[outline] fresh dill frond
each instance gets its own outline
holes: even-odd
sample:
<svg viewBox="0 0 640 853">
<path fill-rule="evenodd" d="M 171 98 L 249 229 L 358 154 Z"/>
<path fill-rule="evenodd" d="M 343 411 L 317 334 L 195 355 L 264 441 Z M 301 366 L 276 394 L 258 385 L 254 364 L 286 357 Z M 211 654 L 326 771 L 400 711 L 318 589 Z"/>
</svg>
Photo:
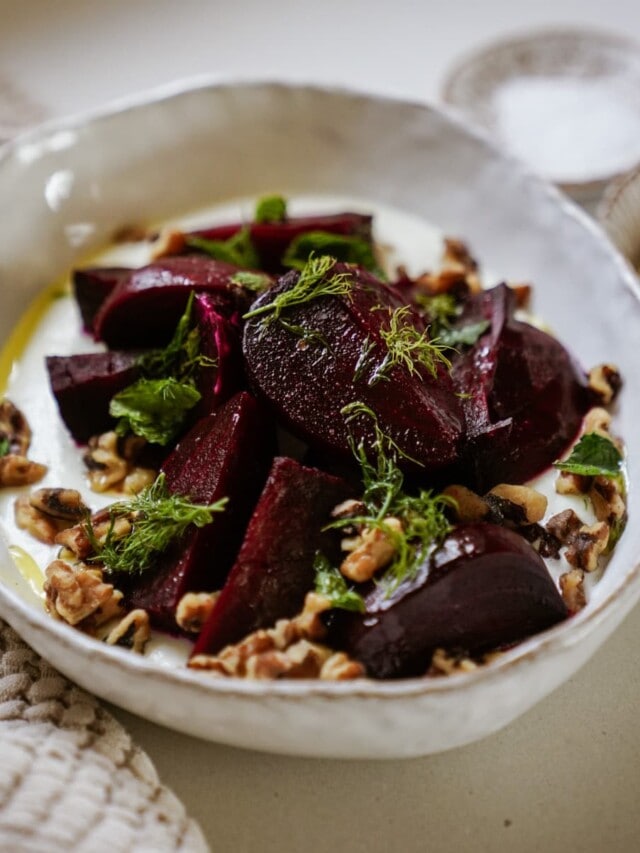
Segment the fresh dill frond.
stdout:
<svg viewBox="0 0 640 853">
<path fill-rule="evenodd" d="M 352 288 L 352 282 L 349 273 L 329 274 L 336 263 L 335 259 L 327 255 L 309 258 L 301 272 L 295 285 L 287 290 L 277 294 L 271 301 L 251 310 L 244 315 L 244 319 L 251 319 L 257 317 L 262 317 L 263 321 L 271 322 L 280 320 L 283 313 L 291 309 L 311 302 L 322 297 L 333 296 L 348 296 Z"/>
<path fill-rule="evenodd" d="M 192 325 L 192 315 L 194 296 L 193 290 L 189 296 L 187 304 L 170 342 L 164 349 L 153 350 L 138 357 L 137 364 L 143 376 L 149 379 L 167 378 L 172 377 L 181 382 L 186 382 L 191 379 L 197 367 L 211 367 L 216 366 L 215 362 L 201 355 L 200 350 L 200 334 L 198 328 Z"/>
<path fill-rule="evenodd" d="M 365 612 L 365 605 L 362 596 L 354 589 L 348 585 L 344 577 L 337 568 L 333 567 L 327 558 L 318 551 L 315 556 L 313 568 L 315 573 L 315 591 L 329 601 L 332 607 L 360 613 Z"/>
<path fill-rule="evenodd" d="M 376 437 L 373 448 L 376 454 L 375 463 L 370 462 L 362 442 L 357 445 L 351 438 L 351 446 L 360 467 L 363 487 L 362 501 L 366 512 L 354 518 L 338 519 L 327 526 L 331 529 L 338 529 L 353 525 L 381 529 L 392 541 L 396 550 L 391 562 L 378 582 L 384 588 L 387 595 L 391 595 L 399 585 L 416 577 L 418 571 L 433 549 L 437 547 L 452 528 L 446 514 L 447 508 L 455 506 L 455 502 L 449 497 L 426 490 L 420 490 L 417 495 L 411 495 L 404 490 L 404 476 L 397 464 L 397 446 L 380 430 L 375 413 L 366 405 L 357 401 L 344 408 L 342 412 L 347 414 L 347 423 L 358 414 L 367 416 L 373 419 Z M 392 529 L 384 520 L 390 517 L 396 518 L 401 522 L 402 532 Z"/>
<path fill-rule="evenodd" d="M 450 293 L 432 294 L 418 292 L 414 297 L 417 304 L 426 314 L 430 324 L 430 331 L 433 337 L 440 335 L 443 329 L 449 328 L 451 324 L 460 314 L 460 308 L 454 296 Z"/>
<path fill-rule="evenodd" d="M 203 527 L 211 523 L 216 515 L 225 510 L 228 500 L 224 498 L 210 505 L 199 505 L 182 496 L 169 493 L 164 474 L 160 474 L 154 482 L 131 500 L 114 503 L 109 509 L 111 527 L 103 544 L 97 540 L 90 520 L 86 522 L 85 530 L 97 555 L 92 559 L 103 563 L 112 572 L 140 573 L 151 567 L 159 555 L 165 552 L 170 545 L 181 538 L 190 526 Z M 115 521 L 120 518 L 126 518 L 131 524 L 131 532 L 119 538 L 115 534 Z"/>
<path fill-rule="evenodd" d="M 286 221 L 287 217 L 287 203 L 285 198 L 280 195 L 275 194 L 264 196 L 257 201 L 254 216 L 254 221 L 261 224 L 268 223 L 280 223 Z"/>
<path fill-rule="evenodd" d="M 186 236 L 186 246 L 203 252 L 214 259 L 237 266 L 253 269 L 259 267 L 259 259 L 251 238 L 249 227 L 244 227 L 226 240 L 213 240 L 195 235 Z"/>
<path fill-rule="evenodd" d="M 379 330 L 387 352 L 377 372 L 378 378 L 386 377 L 388 370 L 393 366 L 403 366 L 413 377 L 421 366 L 434 378 L 437 378 L 439 365 L 451 369 L 451 362 L 445 353 L 452 349 L 437 338 L 430 338 L 428 332 L 417 329 L 411 320 L 411 308 L 407 304 L 390 311 L 389 328 Z"/>
<path fill-rule="evenodd" d="M 360 416 L 365 416 L 371 421 L 375 436 L 372 448 L 375 452 L 378 458 L 389 455 L 395 460 L 401 457 L 420 465 L 418 461 L 413 459 L 406 454 L 393 439 L 393 438 L 384 432 L 380 426 L 377 414 L 368 406 L 363 401 L 354 401 L 344 406 L 339 412 L 345 419 L 345 423 L 347 426 L 356 418 Z"/>
</svg>

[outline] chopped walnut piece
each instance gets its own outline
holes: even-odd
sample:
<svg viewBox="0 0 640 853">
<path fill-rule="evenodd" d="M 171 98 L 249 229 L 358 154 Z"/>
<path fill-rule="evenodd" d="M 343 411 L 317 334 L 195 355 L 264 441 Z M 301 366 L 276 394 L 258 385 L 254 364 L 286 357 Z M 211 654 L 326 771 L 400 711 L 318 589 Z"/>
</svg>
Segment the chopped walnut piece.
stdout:
<svg viewBox="0 0 640 853">
<path fill-rule="evenodd" d="M 596 517 L 600 521 L 605 521 L 610 524 L 625 518 L 626 512 L 626 507 L 623 487 L 618 479 L 601 476 L 597 476 L 593 478 L 589 495 L 591 499 Z"/>
<path fill-rule="evenodd" d="M 45 571 L 46 580 L 44 586 L 47 610 L 71 625 L 77 625 L 105 604 L 112 597 L 113 585 L 103 583 L 101 572 L 90 569 L 82 564 L 73 566 L 61 560 L 54 560 Z"/>
<path fill-rule="evenodd" d="M 450 675 L 474 671 L 478 668 L 478 664 L 468 657 L 459 655 L 452 654 L 441 648 L 437 648 L 433 654 L 430 667 L 428 673 L 429 676 L 440 675 Z"/>
<path fill-rule="evenodd" d="M 330 515 L 333 518 L 339 519 L 355 517 L 363 514 L 366 510 L 366 508 L 362 501 L 351 499 L 347 499 L 333 508 Z"/>
<path fill-rule="evenodd" d="M 24 457 L 29 449 L 32 433 L 27 420 L 21 411 L 9 399 L 5 399 L 0 402 L 0 441 L 6 442 L 5 446 L 10 454 Z"/>
<path fill-rule="evenodd" d="M 143 242 L 150 239 L 151 235 L 147 228 L 138 224 L 129 224 L 120 227 L 113 233 L 112 240 L 115 244 L 138 242 Z"/>
<path fill-rule="evenodd" d="M 574 614 L 586 606 L 586 597 L 584 589 L 584 571 L 578 568 L 575 568 L 561 575 L 559 580 L 561 593 L 566 606 L 570 613 Z"/>
<path fill-rule="evenodd" d="M 134 467 L 124 479 L 123 484 L 123 490 L 126 494 L 133 495 L 139 494 L 143 489 L 151 485 L 156 480 L 157 472 L 153 469 L 138 467 Z"/>
<path fill-rule="evenodd" d="M 539 522 L 544 516 L 547 506 L 547 499 L 545 495 L 529 487 L 521 485 L 499 484 L 490 490 L 489 494 L 520 508 L 523 514 L 525 522 L 531 524 Z"/>
<path fill-rule="evenodd" d="M 581 495 L 586 494 L 589 490 L 592 478 L 565 471 L 560 471 L 555 482 L 555 489 L 558 494 L 567 495 Z"/>
<path fill-rule="evenodd" d="M 14 511 L 16 524 L 21 529 L 25 530 L 37 539 L 46 544 L 53 544 L 56 536 L 59 530 L 58 526 L 54 520 L 45 516 L 31 505 L 28 496 L 24 495 L 17 498 L 14 505 Z"/>
<path fill-rule="evenodd" d="M 88 478 L 91 489 L 99 493 L 112 489 L 121 489 L 130 494 L 136 494 L 155 480 L 156 472 L 151 469 L 136 466 L 135 463 L 146 443 L 145 439 L 136 436 L 118 437 L 114 430 L 90 438 L 88 449 L 84 454 L 83 460 L 88 471 Z"/>
<path fill-rule="evenodd" d="M 88 514 L 89 510 L 83 501 L 80 492 L 74 489 L 58 488 L 42 488 L 35 491 L 30 495 L 29 502 L 32 507 L 45 515 L 58 520 L 72 522 L 77 522 Z"/>
<path fill-rule="evenodd" d="M 561 544 L 567 544 L 576 533 L 583 527 L 583 523 L 573 509 L 567 509 L 555 515 L 550 518 L 546 525 L 547 531 L 557 538 Z"/>
<path fill-rule="evenodd" d="M 207 620 L 220 594 L 219 591 L 210 593 L 202 592 L 188 592 L 181 598 L 178 604 L 175 617 L 178 625 L 182 629 L 191 633 L 199 633 Z"/>
<path fill-rule="evenodd" d="M 349 657 L 345 652 L 336 652 L 329 657 L 323 664 L 319 674 L 320 680 L 338 681 L 355 679 L 365 677 L 366 673 L 363 665 Z"/>
<path fill-rule="evenodd" d="M 582 430 L 583 434 L 594 432 L 604 437 L 611 438 L 609 433 L 612 418 L 609 412 L 605 409 L 601 407 L 594 407 L 588 411 L 583 421 Z"/>
<path fill-rule="evenodd" d="M 365 528 L 353 543 L 354 547 L 342 563 L 340 567 L 340 572 L 349 579 L 355 582 L 364 582 L 371 579 L 376 572 L 387 565 L 391 560 L 397 549 L 392 533 L 401 533 L 403 528 L 400 519 L 390 516 L 383 519 L 384 528 L 372 527 Z"/>
<path fill-rule="evenodd" d="M 521 309 L 526 309 L 529 305 L 532 289 L 531 284 L 519 284 L 511 283 L 508 285 L 515 297 L 516 308 Z"/>
<path fill-rule="evenodd" d="M 105 642 L 110 645 L 116 645 L 130 649 L 138 653 L 142 654 L 150 637 L 150 623 L 148 613 L 142 609 L 136 609 L 127 614 L 111 632 L 106 637 Z"/>
<path fill-rule="evenodd" d="M 203 669 L 217 675 L 256 678 L 319 678 L 324 664 L 335 652 L 318 642 L 327 633 L 319 615 L 331 605 L 323 596 L 308 592 L 303 611 L 292 619 L 280 619 L 273 628 L 256 630 L 237 643 L 224 648 L 216 655 L 198 655 L 191 658 L 188 665 L 195 669 Z"/>
<path fill-rule="evenodd" d="M 605 550 L 609 541 L 610 527 L 604 522 L 597 522 L 591 526 L 583 525 L 571 538 L 565 553 L 566 560 L 574 567 L 590 573 L 598 567 L 598 558 Z"/>
<path fill-rule="evenodd" d="M 0 457 L 0 487 L 15 487 L 33 484 L 39 480 L 47 473 L 47 466 L 32 461 L 21 455 L 10 453 Z"/>
<path fill-rule="evenodd" d="M 185 233 L 177 229 L 172 229 L 168 228 L 163 230 L 158 238 L 153 245 L 151 258 L 155 261 L 162 258 L 179 254 L 185 250 L 186 246 L 186 237 Z"/>
<path fill-rule="evenodd" d="M 484 499 L 473 491 L 462 485 L 453 484 L 448 486 L 444 489 L 442 494 L 449 497 L 455 501 L 455 507 L 453 511 L 457 520 L 464 522 L 469 522 L 480 521 L 488 515 L 490 510 L 488 505 Z"/>
<path fill-rule="evenodd" d="M 601 406 L 607 406 L 615 399 L 622 385 L 622 380 L 619 371 L 615 366 L 608 364 L 602 364 L 590 369 L 588 376 L 588 382 L 590 390 Z"/>
<path fill-rule="evenodd" d="M 104 544 L 108 535 L 112 540 L 123 538 L 131 532 L 132 526 L 131 521 L 123 516 L 119 516 L 113 520 L 110 518 L 108 510 L 102 510 L 90 518 L 94 536 L 97 542 Z M 85 559 L 94 553 L 94 548 L 85 523 L 81 523 L 60 531 L 55 538 L 56 543 L 68 549 L 79 559 Z"/>
<path fill-rule="evenodd" d="M 466 271 L 473 272 L 477 272 L 479 267 L 478 263 L 471 253 L 470 249 L 466 243 L 458 238 L 449 237 L 445 237 L 444 242 L 443 265 L 448 266 L 452 266 L 457 265 Z"/>
</svg>

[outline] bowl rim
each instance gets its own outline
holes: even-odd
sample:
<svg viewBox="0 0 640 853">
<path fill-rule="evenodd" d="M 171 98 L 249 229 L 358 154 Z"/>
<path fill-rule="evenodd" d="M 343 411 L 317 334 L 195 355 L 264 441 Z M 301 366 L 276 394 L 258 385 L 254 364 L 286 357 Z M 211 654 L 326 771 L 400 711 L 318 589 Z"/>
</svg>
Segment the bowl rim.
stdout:
<svg viewBox="0 0 640 853">
<path fill-rule="evenodd" d="M 491 41 L 479 47 L 468 51 L 458 58 L 446 73 L 440 87 L 440 96 L 445 103 L 469 116 L 465 107 L 456 97 L 456 89 L 460 81 L 472 68 L 484 65 L 488 61 L 501 54 L 508 55 L 523 46 L 535 46 L 546 42 L 550 39 L 566 39 L 576 42 L 585 41 L 600 47 L 612 47 L 637 56 L 640 64 L 640 41 L 615 31 L 587 25 L 576 26 L 559 24 L 543 26 L 529 30 L 519 30 Z M 628 167 L 580 181 L 553 180 L 554 184 L 573 197 L 585 203 L 597 201 L 608 183 L 622 177 L 628 172 Z M 640 152 L 637 163 L 640 167 Z"/>
<path fill-rule="evenodd" d="M 109 647 L 65 624 L 54 620 L 7 586 L 0 584 L 0 616 L 13 626 L 15 613 L 34 630 L 54 635 L 61 647 L 127 671 L 128 675 L 172 684 L 177 680 L 189 688 L 212 695 L 218 693 L 240 697 L 317 697 L 333 700 L 345 695 L 362 699 L 390 699 L 472 690 L 479 682 L 500 680 L 505 672 L 532 663 L 541 655 L 574 647 L 603 622 L 618 601 L 634 603 L 640 596 L 640 561 L 628 568 L 620 583 L 598 602 L 559 624 L 519 643 L 490 664 L 473 671 L 440 678 L 417 677 L 385 681 L 369 679 L 343 682 L 329 682 L 313 680 L 269 681 L 207 678 L 206 672 L 164 666 L 116 647 Z M 618 276 L 640 303 L 640 289 L 627 263 L 595 221 L 552 185 L 495 143 L 487 131 L 469 123 L 455 109 L 418 100 L 377 93 L 355 87 L 262 77 L 228 77 L 217 73 L 185 78 L 117 99 L 105 105 L 47 121 L 19 134 L 0 146 L 0 168 L 24 146 L 40 142 L 54 134 L 75 129 L 149 106 L 164 103 L 202 91 L 226 89 L 272 89 L 351 99 L 361 99 L 380 105 L 402 105 L 442 115 L 458 129 L 490 150 L 492 154 L 506 160 L 559 206 L 563 214 L 581 224 L 617 269 Z M 11 559 L 5 547 L 1 558 Z"/>
</svg>

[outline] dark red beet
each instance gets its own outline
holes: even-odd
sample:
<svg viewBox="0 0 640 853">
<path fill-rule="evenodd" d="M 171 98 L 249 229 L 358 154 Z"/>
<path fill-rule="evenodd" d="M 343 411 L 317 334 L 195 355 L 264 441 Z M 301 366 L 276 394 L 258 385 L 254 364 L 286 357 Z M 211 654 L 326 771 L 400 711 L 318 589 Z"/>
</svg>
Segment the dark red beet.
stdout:
<svg viewBox="0 0 640 853">
<path fill-rule="evenodd" d="M 462 398 L 466 421 L 467 440 L 460 476 L 481 493 L 501 482 L 524 482 L 542 471 L 561 455 L 575 437 L 590 403 L 585 375 L 559 341 L 538 329 L 514 319 L 514 294 L 504 284 L 497 288 L 469 297 L 460 324 L 486 319 L 491 320 L 491 328 L 473 347 L 455 362 L 452 374 L 454 383 Z"/>
<path fill-rule="evenodd" d="M 191 530 L 184 539 L 162 557 L 156 569 L 134 579 L 127 591 L 127 601 L 132 606 L 147 609 L 154 625 L 170 630 L 176 630 L 175 611 L 181 597 L 188 591 L 197 590 L 211 591 L 222 586 L 242 539 L 246 525 L 266 478 L 273 456 L 275 444 L 274 427 L 269 417 L 255 399 L 245 392 L 232 397 L 216 414 L 200 420 L 178 445 L 162 466 L 169 491 L 188 496 L 196 503 L 208 504 L 225 497 L 229 498 L 227 509 L 204 528 Z"/>
<path fill-rule="evenodd" d="M 302 234 L 312 231 L 323 231 L 342 236 L 358 236 L 370 243 L 372 239 L 372 216 L 363 214 L 347 212 L 333 215 L 322 215 L 290 218 L 284 222 L 270 223 L 253 223 L 249 225 L 251 240 L 258 255 L 260 269 L 270 273 L 278 273 L 283 271 L 282 258 L 292 241 Z M 192 232 L 193 235 L 212 240 L 227 240 L 246 226 L 238 224 L 219 226 Z"/>
<path fill-rule="evenodd" d="M 251 519 L 236 562 L 217 602 L 197 641 L 193 653 L 215 653 L 228 644 L 238 641 L 253 630 L 274 625 L 277 619 L 291 617 L 301 609 L 306 593 L 313 587 L 314 579 L 313 561 L 317 550 L 332 554 L 333 544 L 330 534 L 321 532 L 329 518 L 331 509 L 352 494 L 345 482 L 315 469 L 307 468 L 289 458 L 277 458 L 274 463 L 265 487 Z"/>
<path fill-rule="evenodd" d="M 349 433 L 371 449 L 375 436 L 371 418 L 361 414 L 348 427 L 340 409 L 355 401 L 361 401 L 376 413 L 380 428 L 396 442 L 406 456 L 398 462 L 403 468 L 415 471 L 417 467 L 407 456 L 421 463 L 423 472 L 439 469 L 456 461 L 462 436 L 462 412 L 446 368 L 440 366 L 435 379 L 425 369 L 412 375 L 404 366 L 393 366 L 388 374 L 389 381 L 368 382 L 387 351 L 380 332 L 389 322 L 389 309 L 399 307 L 403 303 L 390 289 L 366 272 L 337 263 L 331 273 L 347 273 L 354 278 L 354 288 L 348 296 L 322 297 L 286 312 L 286 322 L 318 333 L 324 341 L 312 339 L 307 344 L 277 321 L 264 323 L 260 316 L 246 322 L 243 344 L 247 376 L 255 391 L 272 406 L 278 419 L 317 450 L 344 459 L 351 459 Z M 296 283 L 299 274 L 293 272 L 284 277 L 255 303 L 254 308 L 266 304 Z M 367 368 L 355 376 L 364 351 L 375 344 Z M 415 314 L 413 320 L 420 327 L 421 319 Z"/>
<path fill-rule="evenodd" d="M 121 280 L 132 271 L 127 268 L 96 268 L 77 269 L 73 273 L 73 287 L 74 295 L 80 311 L 84 329 L 88 332 L 92 332 L 94 319 L 100 307 Z"/>
<path fill-rule="evenodd" d="M 216 367 L 201 367 L 197 385 L 202 398 L 197 407 L 197 415 L 202 417 L 214 411 L 245 386 L 241 340 L 241 318 L 238 313 L 228 319 L 219 312 L 217 300 L 209 294 L 203 293 L 197 295 L 194 301 L 194 319 L 200 333 L 200 344 L 201 354 L 216 362 Z"/>
<path fill-rule="evenodd" d="M 235 266 L 198 255 L 170 257 L 131 272 L 121 280 L 100 308 L 94 323 L 95 336 L 112 348 L 124 347 L 153 348 L 168 343 L 185 308 L 191 291 L 206 291 L 217 304 L 218 311 L 226 316 L 244 312 L 251 300 L 244 289 L 232 283 L 231 278 L 239 271 Z"/>
<path fill-rule="evenodd" d="M 401 586 L 387 599 L 382 585 L 375 587 L 366 599 L 367 614 L 355 614 L 333 610 L 328 643 L 346 650 L 365 665 L 368 675 L 375 678 L 392 678 L 416 676 L 426 673 L 434 649 L 439 647 L 477 653 L 520 640 L 553 626 L 568 616 L 567 610 L 541 558 L 524 539 L 512 531 L 490 524 L 468 524 L 457 527 L 421 569 L 416 579 Z"/>
<path fill-rule="evenodd" d="M 76 441 L 86 443 L 90 437 L 113 428 L 115 421 L 109 414 L 109 404 L 114 395 L 136 380 L 138 376 L 135 353 L 114 351 L 63 356 L 46 356 L 46 365 L 52 390 L 57 402 L 62 419 Z"/>
</svg>

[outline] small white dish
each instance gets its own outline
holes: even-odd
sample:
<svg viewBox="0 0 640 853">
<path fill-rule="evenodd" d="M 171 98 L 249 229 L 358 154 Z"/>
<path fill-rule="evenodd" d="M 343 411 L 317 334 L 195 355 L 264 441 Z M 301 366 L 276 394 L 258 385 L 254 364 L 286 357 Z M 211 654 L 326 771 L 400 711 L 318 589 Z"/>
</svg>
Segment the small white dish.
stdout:
<svg viewBox="0 0 640 853">
<path fill-rule="evenodd" d="M 558 29 L 538 32 L 493 44 L 464 60 L 451 71 L 443 86 L 443 99 L 460 109 L 475 122 L 489 129 L 498 141 L 537 172 L 557 184 L 579 202 L 588 204 L 597 199 L 608 181 L 632 167 L 640 158 L 640 46 L 624 38 L 591 30 Z"/>
<path fill-rule="evenodd" d="M 122 224 L 174 216 L 208 205 L 278 190 L 290 196 L 350 196 L 368 200 L 373 210 L 389 205 L 467 239 L 486 268 L 513 280 L 535 282 L 535 307 L 584 365 L 608 361 L 618 363 L 626 382 L 615 424 L 628 443 L 630 524 L 584 611 L 570 620 L 519 645 L 485 668 L 452 678 L 350 683 L 221 681 L 103 645 L 48 616 L 15 569 L 3 545 L 0 557 L 0 614 L 50 663 L 87 689 L 142 716 L 193 735 L 230 744 L 290 754 L 366 758 L 418 756 L 477 740 L 507 724 L 571 676 L 611 634 L 640 596 L 640 531 L 636 485 L 640 482 L 640 391 L 635 342 L 640 334 L 640 303 L 634 277 L 597 228 L 554 190 L 447 113 L 436 108 L 338 90 L 273 83 L 203 84 L 193 88 L 165 90 L 115 108 L 40 128 L 0 149 L 0 278 L 2 282 L 0 336 L 4 340 L 41 289 L 101 244 Z"/>
</svg>

